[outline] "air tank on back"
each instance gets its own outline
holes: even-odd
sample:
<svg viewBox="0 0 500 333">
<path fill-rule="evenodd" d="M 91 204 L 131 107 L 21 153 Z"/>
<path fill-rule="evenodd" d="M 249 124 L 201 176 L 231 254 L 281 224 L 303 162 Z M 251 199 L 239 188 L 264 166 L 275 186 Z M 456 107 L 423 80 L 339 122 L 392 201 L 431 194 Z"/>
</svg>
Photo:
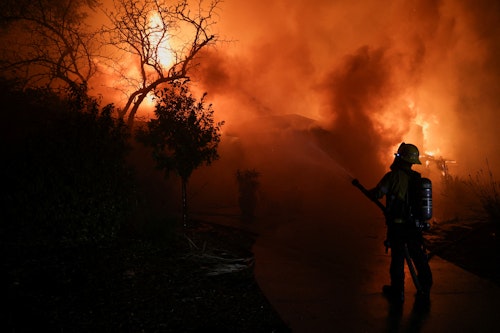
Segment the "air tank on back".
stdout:
<svg viewBox="0 0 500 333">
<path fill-rule="evenodd" d="M 421 194 L 420 193 L 421 201 L 421 217 L 422 217 L 424 221 L 430 220 L 432 217 L 432 183 L 430 179 L 426 178 L 421 178 L 421 190 L 420 188 Z"/>
</svg>

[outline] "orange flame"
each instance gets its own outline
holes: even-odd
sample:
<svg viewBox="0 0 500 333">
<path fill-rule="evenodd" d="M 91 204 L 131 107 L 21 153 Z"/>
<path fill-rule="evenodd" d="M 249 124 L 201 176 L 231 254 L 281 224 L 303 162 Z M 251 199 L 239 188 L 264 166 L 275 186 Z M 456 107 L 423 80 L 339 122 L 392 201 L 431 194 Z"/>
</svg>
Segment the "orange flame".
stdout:
<svg viewBox="0 0 500 333">
<path fill-rule="evenodd" d="M 156 59 L 163 67 L 167 68 L 172 65 L 174 60 L 174 56 L 172 52 L 166 25 L 163 21 L 159 13 L 153 12 L 149 20 L 149 40 L 151 44 L 156 50 L 155 55 L 157 59 Z"/>
</svg>

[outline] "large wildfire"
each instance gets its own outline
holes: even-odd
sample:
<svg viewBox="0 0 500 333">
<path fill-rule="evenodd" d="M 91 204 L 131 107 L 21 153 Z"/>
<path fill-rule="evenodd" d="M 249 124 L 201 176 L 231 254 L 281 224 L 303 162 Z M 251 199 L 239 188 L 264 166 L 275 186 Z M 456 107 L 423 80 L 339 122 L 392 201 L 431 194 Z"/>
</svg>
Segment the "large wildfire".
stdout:
<svg viewBox="0 0 500 333">
<path fill-rule="evenodd" d="M 4 299 L 8 331 L 27 331 L 33 326 L 54 330 L 91 331 L 120 327 L 130 331 L 162 330 L 191 332 L 208 330 L 308 332 L 391 331 L 483 331 L 497 326 L 499 267 L 500 153 L 500 0 L 0 0 L 0 77 L 3 138 L 1 239 Z M 422 164 L 411 167 L 432 181 L 432 193 L 426 178 L 422 183 L 419 211 L 432 212 L 429 232 L 417 238 L 413 218 L 398 224 L 388 236 L 386 216 L 414 213 L 413 180 L 408 185 L 408 205 L 395 204 L 385 211 L 386 195 L 377 202 L 370 193 L 388 171 L 402 142 L 417 145 Z M 183 93 L 170 104 L 171 91 L 163 90 L 174 81 L 196 98 L 195 107 Z M 436 288 L 428 295 L 432 280 L 424 264 L 434 256 L 431 264 Z M 186 162 L 185 154 L 196 149 L 200 154 Z M 393 278 L 406 270 L 404 285 Z M 420 251 L 420 244 L 431 251 L 428 257 Z M 21 88 L 44 87 L 18 94 Z M 215 143 L 219 157 L 212 160 Z"/>
<path fill-rule="evenodd" d="M 485 166 L 485 160 L 489 159 L 491 165 L 498 165 L 499 147 L 494 128 L 496 124 L 495 114 L 499 105 L 497 77 L 499 72 L 498 5 L 488 1 L 470 3 L 463 1 L 395 1 L 381 7 L 379 1 L 349 2 L 316 1 L 313 5 L 306 1 L 284 1 L 272 2 L 257 1 L 244 6 L 235 2 L 225 2 L 221 23 L 222 35 L 235 40 L 222 50 L 206 54 L 200 74 L 204 87 L 219 104 L 220 113 L 235 130 L 250 117 L 293 114 L 311 118 L 331 132 L 332 157 L 351 171 L 372 182 L 388 167 L 400 141 L 412 142 L 418 145 L 426 163 L 418 170 L 427 174 L 432 170 L 434 183 L 438 183 L 443 171 L 463 175 Z M 293 151 L 306 158 L 312 154 L 306 146 Z M 436 161 L 444 162 L 446 169 L 439 165 Z M 262 121 L 255 126 L 265 126 Z"/>
<path fill-rule="evenodd" d="M 234 2 L 225 2 L 221 25 L 227 31 L 242 31 L 241 35 L 223 31 L 223 36 L 236 41 L 226 51 L 215 52 L 200 73 L 203 77 L 204 86 L 215 98 L 237 100 L 238 104 L 221 111 L 227 119 L 240 119 L 242 114 L 297 114 L 312 118 L 338 134 L 349 151 L 362 151 L 363 157 L 373 149 L 388 157 L 402 140 L 415 142 L 423 152 L 460 160 L 460 165 L 474 166 L 498 155 L 498 147 L 493 129 L 495 112 L 498 105 L 495 80 L 498 72 L 498 28 L 496 22 L 500 8 L 489 1 L 480 1 L 467 6 L 465 1 L 393 1 L 390 5 L 382 6 L 376 1 L 364 1 L 362 5 L 346 1 L 332 3 L 328 1 L 317 2 L 313 5 L 306 1 L 280 1 L 272 3 L 258 1 L 244 7 Z"/>
<path fill-rule="evenodd" d="M 319 165 L 334 177 L 338 174 L 361 177 L 369 184 L 374 184 L 387 169 L 399 144 L 404 141 L 414 143 L 420 148 L 424 164 L 419 170 L 438 182 L 443 172 L 464 175 L 484 167 L 486 159 L 497 174 L 500 154 L 496 130 L 496 113 L 500 103 L 498 78 L 500 70 L 500 28 L 498 24 L 500 5 L 493 1 L 418 0 L 384 2 L 369 0 L 363 2 L 322 0 L 312 2 L 304 0 L 244 1 L 227 0 L 220 4 L 217 31 L 221 41 L 214 47 L 205 49 L 199 58 L 200 64 L 192 77 L 195 88 L 207 92 L 219 118 L 226 121 L 220 163 L 232 168 L 226 174 L 232 175 L 236 169 L 255 168 L 262 172 L 263 178 L 273 172 L 282 174 L 282 192 L 297 192 L 296 188 L 312 186 L 305 178 L 315 176 Z M 322 184 L 333 181 L 327 177 L 317 181 Z M 227 156 L 238 150 L 238 159 Z M 278 171 L 273 171 L 280 163 L 285 165 Z"/>
</svg>

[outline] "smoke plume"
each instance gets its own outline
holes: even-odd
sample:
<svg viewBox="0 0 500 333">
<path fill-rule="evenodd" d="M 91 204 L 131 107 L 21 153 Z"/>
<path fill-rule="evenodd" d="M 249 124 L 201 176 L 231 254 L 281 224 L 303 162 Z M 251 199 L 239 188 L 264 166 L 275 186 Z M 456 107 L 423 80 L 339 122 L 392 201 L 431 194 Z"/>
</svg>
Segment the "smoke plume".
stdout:
<svg viewBox="0 0 500 333">
<path fill-rule="evenodd" d="M 352 2 L 348 1 L 296 1 L 254 1 L 247 3 L 228 1 L 221 6 L 219 27 L 221 38 L 227 42 L 215 50 L 205 53 L 199 73 L 203 88 L 207 90 L 230 127 L 250 118 L 266 115 L 295 114 L 314 119 L 324 128 L 332 131 L 338 155 L 348 164 L 356 165 L 361 155 L 365 166 L 388 163 L 400 141 L 415 142 L 422 150 L 455 160 L 466 170 L 479 167 L 487 157 L 496 166 L 499 149 L 495 139 L 495 116 L 500 96 L 498 89 L 499 58 L 498 23 L 500 5 L 491 1 L 392 1 L 381 6 L 379 1 Z"/>
<path fill-rule="evenodd" d="M 361 178 L 374 185 L 387 169 L 399 144 L 404 141 L 414 143 L 429 157 L 455 161 L 447 170 L 453 175 L 466 175 L 484 167 L 487 158 L 493 172 L 499 173 L 500 152 L 496 131 L 496 115 L 500 100 L 500 48 L 500 3 L 485 0 L 475 1 L 393 1 L 382 4 L 376 0 L 359 2 L 345 1 L 259 1 L 248 2 L 225 1 L 220 11 L 219 34 L 225 42 L 217 48 L 204 52 L 197 76 L 200 87 L 208 92 L 220 117 L 226 120 L 226 132 L 240 139 L 246 158 L 239 159 L 238 167 L 253 166 L 266 170 L 266 164 L 284 165 L 273 178 L 296 165 L 298 169 L 289 176 L 297 182 L 297 174 L 308 168 L 315 169 L 319 161 L 324 164 L 330 159 L 347 173 Z M 439 170 L 431 163 L 418 169 L 437 183 L 441 174 Z M 330 173 L 342 173 L 339 168 L 331 166 Z"/>
<path fill-rule="evenodd" d="M 247 1 L 227 0 L 220 4 L 215 34 L 220 37 L 217 45 L 202 52 L 192 81 L 198 90 L 207 91 L 218 118 L 225 121 L 220 161 L 197 177 L 225 183 L 229 192 L 235 192 L 234 175 L 236 169 L 256 169 L 261 172 L 262 196 L 271 197 L 287 196 L 289 201 L 297 203 L 300 196 L 312 198 L 310 192 L 317 193 L 311 201 L 321 203 L 326 194 L 317 189 L 346 185 L 345 179 L 357 177 L 368 186 L 374 185 L 387 169 L 399 144 L 404 141 L 416 144 L 431 163 L 416 169 L 439 184 L 441 171 L 432 159 L 451 160 L 448 171 L 453 175 L 465 176 L 485 167 L 486 158 L 494 174 L 500 174 L 500 150 L 497 137 L 497 112 L 500 102 L 500 2 L 485 0 L 395 0 L 382 3 L 376 0 L 355 1 L 305 0 Z"/>
</svg>

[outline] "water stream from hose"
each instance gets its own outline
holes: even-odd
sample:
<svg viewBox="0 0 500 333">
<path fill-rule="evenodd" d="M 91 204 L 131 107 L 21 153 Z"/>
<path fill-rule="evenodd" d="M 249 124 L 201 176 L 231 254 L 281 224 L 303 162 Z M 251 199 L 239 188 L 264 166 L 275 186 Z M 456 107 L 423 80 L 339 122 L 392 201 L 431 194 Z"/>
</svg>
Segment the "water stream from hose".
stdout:
<svg viewBox="0 0 500 333">
<path fill-rule="evenodd" d="M 314 143 L 310 141 L 307 141 L 307 146 L 320 158 L 313 164 L 317 164 L 323 167 L 325 167 L 336 175 L 343 179 L 349 181 L 347 182 L 352 182 L 356 177 L 353 176 L 351 172 L 336 159 L 329 154 L 323 149 L 319 147 Z"/>
</svg>

